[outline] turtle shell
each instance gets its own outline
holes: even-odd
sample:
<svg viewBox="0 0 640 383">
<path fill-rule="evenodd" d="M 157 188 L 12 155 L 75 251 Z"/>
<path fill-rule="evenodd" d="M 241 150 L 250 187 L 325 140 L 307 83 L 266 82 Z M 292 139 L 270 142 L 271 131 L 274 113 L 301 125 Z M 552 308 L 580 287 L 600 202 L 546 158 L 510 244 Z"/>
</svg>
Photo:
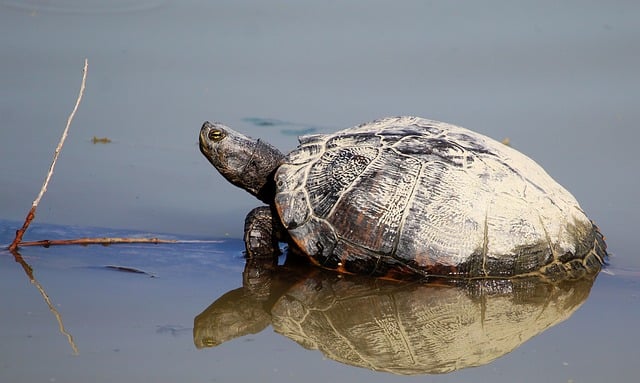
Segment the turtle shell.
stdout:
<svg viewBox="0 0 640 383">
<path fill-rule="evenodd" d="M 332 134 L 300 137 L 300 146 L 288 154 L 275 175 L 276 189 L 275 208 L 296 246 L 319 265 L 344 272 L 404 279 L 409 276 L 506 277 L 539 273 L 557 278 L 581 275 L 591 270 L 598 270 L 606 257 L 605 243 L 597 228 L 587 217 L 574 197 L 554 180 L 534 161 L 508 146 L 475 132 L 449 124 L 413 117 L 398 117 L 378 120 Z"/>
</svg>

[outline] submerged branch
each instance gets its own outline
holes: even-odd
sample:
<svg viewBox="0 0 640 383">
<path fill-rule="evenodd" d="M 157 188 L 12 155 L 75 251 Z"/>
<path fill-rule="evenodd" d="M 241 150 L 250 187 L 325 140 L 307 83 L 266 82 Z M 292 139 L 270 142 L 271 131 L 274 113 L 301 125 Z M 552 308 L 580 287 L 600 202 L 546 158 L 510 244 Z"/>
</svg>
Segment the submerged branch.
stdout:
<svg viewBox="0 0 640 383">
<path fill-rule="evenodd" d="M 221 241 L 211 240 L 176 240 L 155 238 L 132 238 L 110 237 L 100 237 L 98 238 L 84 238 L 70 239 L 48 240 L 31 241 L 21 242 L 19 246 L 41 246 L 45 247 L 67 245 L 92 245 L 96 244 L 106 246 L 113 244 L 177 244 L 210 243 L 218 243 Z"/>
</svg>

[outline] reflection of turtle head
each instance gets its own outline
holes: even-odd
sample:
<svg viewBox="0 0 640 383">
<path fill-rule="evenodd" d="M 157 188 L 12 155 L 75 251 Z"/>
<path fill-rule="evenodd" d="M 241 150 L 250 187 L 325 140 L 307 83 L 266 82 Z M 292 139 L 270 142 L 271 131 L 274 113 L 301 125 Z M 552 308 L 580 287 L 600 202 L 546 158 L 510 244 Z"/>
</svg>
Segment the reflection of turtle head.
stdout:
<svg viewBox="0 0 640 383">
<path fill-rule="evenodd" d="M 275 331 L 290 338 L 306 348 L 319 350 L 329 358 L 350 365 L 399 374 L 444 373 L 467 367 L 483 365 L 513 350 L 532 337 L 568 318 L 587 298 L 594 278 L 550 284 L 537 279 L 485 280 L 446 282 L 437 284 L 404 283 L 338 275 L 318 270 L 306 271 L 298 273 L 297 282 L 275 284 L 268 303 L 262 298 L 252 298 L 247 289 L 237 289 L 222 296 L 195 319 L 194 341 L 198 347 L 211 347 L 240 336 L 259 331 L 271 323 Z"/>
<path fill-rule="evenodd" d="M 245 293 L 244 289 L 240 288 L 226 293 L 204 312 L 195 318 L 194 335 L 194 341 L 197 348 L 212 347 L 241 336 L 257 333 L 261 331 L 269 325 L 271 321 L 270 315 L 263 309 L 261 305 L 250 296 Z"/>
</svg>

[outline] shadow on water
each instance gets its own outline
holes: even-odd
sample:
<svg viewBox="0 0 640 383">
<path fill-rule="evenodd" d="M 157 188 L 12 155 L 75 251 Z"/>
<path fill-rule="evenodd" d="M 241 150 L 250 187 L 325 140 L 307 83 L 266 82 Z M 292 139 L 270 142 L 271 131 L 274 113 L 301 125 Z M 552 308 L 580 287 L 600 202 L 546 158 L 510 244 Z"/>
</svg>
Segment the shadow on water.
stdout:
<svg viewBox="0 0 640 383">
<path fill-rule="evenodd" d="M 426 283 L 405 283 L 339 274 L 304 265 L 275 265 L 272 260 L 247 262 L 243 276 L 243 287 L 225 293 L 195 318 L 193 336 L 197 348 L 214 347 L 241 336 L 257 333 L 271 325 L 276 332 L 293 340 L 305 348 L 319 350 L 327 357 L 345 364 L 402 375 L 438 374 L 486 364 L 512 351 L 531 338 L 570 317 L 588 296 L 596 276 L 553 284 L 533 278 L 505 280 L 437 281 Z"/>
</svg>

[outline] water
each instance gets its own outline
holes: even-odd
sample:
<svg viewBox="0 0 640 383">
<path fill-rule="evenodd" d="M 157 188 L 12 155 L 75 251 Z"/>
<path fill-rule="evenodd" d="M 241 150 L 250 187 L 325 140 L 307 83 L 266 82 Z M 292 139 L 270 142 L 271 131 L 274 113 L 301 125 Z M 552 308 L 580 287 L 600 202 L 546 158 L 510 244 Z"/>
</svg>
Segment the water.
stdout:
<svg viewBox="0 0 640 383">
<path fill-rule="evenodd" d="M 0 335 L 3 339 L 0 377 L 11 382 L 52 381 L 246 381 L 253 380 L 281 382 L 306 381 L 448 381 L 563 381 L 596 382 L 608 379 L 631 383 L 638 374 L 635 350 L 640 339 L 634 325 L 640 320 L 640 285 L 637 276 L 600 274 L 592 287 L 590 281 L 551 286 L 521 282 L 471 287 L 409 285 L 359 278 L 344 278 L 313 268 L 279 266 L 270 279 L 255 278 L 243 288 L 244 263 L 241 240 L 230 239 L 211 244 L 155 245 L 31 248 L 21 250 L 26 270 L 32 270 L 33 281 L 8 252 L 0 252 Z M 153 233 L 35 224 L 30 232 L 32 237 L 49 239 L 88 236 L 149 236 Z M 0 241 L 7 242 L 18 222 L 1 220 Z M 395 327 L 405 334 L 408 344 L 393 343 Z M 55 312 L 48 307 L 41 291 L 48 297 Z M 392 360 L 377 357 L 391 352 Z"/>
<path fill-rule="evenodd" d="M 455 123 L 499 139 L 509 137 L 513 146 L 532 157 L 574 195 L 607 236 L 614 275 L 600 274 L 586 302 L 569 318 L 487 366 L 419 379 L 438 381 L 491 380 L 502 381 L 632 381 L 637 372 L 638 271 L 640 262 L 634 250 L 639 184 L 636 155 L 640 50 L 639 5 L 626 2 L 540 2 L 529 4 L 440 2 L 275 2 L 136 1 L 91 2 L 86 1 L 0 1 L 0 207 L 3 235 L 0 242 L 8 242 L 36 195 L 78 91 L 84 57 L 89 59 L 87 90 L 49 188 L 38 211 L 35 222 L 62 224 L 27 233 L 32 240 L 62 234 L 109 233 L 92 227 L 105 227 L 200 238 L 228 238 L 227 248 L 148 251 L 146 247 L 58 249 L 27 249 L 22 252 L 76 340 L 81 354 L 75 357 L 41 296 L 9 253 L 0 254 L 2 339 L 0 377 L 4 381 L 56 381 L 245 380 L 263 376 L 265 380 L 389 380 L 392 376 L 340 364 L 268 330 L 199 351 L 190 335 L 193 319 L 223 293 L 241 287 L 241 233 L 244 214 L 259 203 L 218 176 L 197 150 L 197 132 L 204 120 L 219 120 L 250 135 L 267 139 L 283 150 L 293 148 L 296 134 L 329 132 L 383 116 L 409 114 Z M 158 277 L 103 269 L 113 264 L 149 271 Z M 110 144 L 92 144 L 93 136 L 111 138 Z"/>
</svg>

